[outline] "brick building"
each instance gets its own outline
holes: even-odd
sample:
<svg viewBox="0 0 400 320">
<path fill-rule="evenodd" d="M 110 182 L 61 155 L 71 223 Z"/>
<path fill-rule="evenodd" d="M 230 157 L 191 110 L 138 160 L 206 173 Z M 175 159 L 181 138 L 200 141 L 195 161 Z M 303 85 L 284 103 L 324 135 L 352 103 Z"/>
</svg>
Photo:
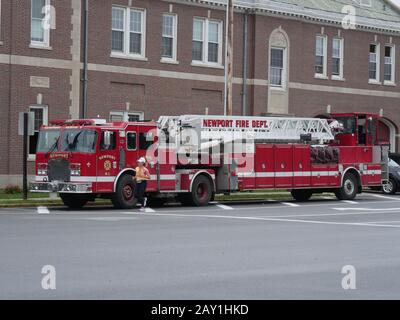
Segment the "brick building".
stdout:
<svg viewBox="0 0 400 320">
<path fill-rule="evenodd" d="M 155 119 L 161 114 L 184 114 L 197 113 L 224 114 L 225 1 L 177 0 L 88 0 L 87 48 L 85 44 L 85 0 L 0 0 L 0 171 L 0 186 L 20 183 L 22 142 L 17 132 L 18 112 L 30 110 L 35 113 L 35 129 L 52 119 L 79 118 L 86 109 L 86 118 L 100 117 L 114 120 L 125 119 Z M 234 113 L 251 115 L 284 114 L 302 116 L 317 116 L 325 114 L 328 104 L 334 112 L 351 111 L 384 112 L 381 128 L 382 139 L 390 140 L 393 151 L 398 149 L 397 133 L 400 117 L 398 106 L 400 94 L 397 86 L 400 64 L 396 63 L 400 44 L 400 12 L 385 0 L 259 0 L 236 0 L 235 5 L 234 80 Z M 32 174 L 36 136 L 30 138 L 30 169 Z M 342 21 L 346 14 L 351 14 L 345 22 L 355 23 L 355 29 L 343 28 Z M 85 89 L 85 69 L 88 76 Z M 84 64 L 86 51 L 88 64 Z M 84 109 L 86 93 L 87 103 Z"/>
</svg>

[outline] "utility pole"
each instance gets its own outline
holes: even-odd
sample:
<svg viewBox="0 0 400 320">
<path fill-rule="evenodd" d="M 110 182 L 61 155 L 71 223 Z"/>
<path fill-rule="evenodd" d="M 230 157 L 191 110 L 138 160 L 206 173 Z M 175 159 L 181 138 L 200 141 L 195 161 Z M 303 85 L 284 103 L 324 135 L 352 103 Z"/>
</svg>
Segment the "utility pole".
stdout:
<svg viewBox="0 0 400 320">
<path fill-rule="evenodd" d="M 233 113 L 233 97 L 232 93 L 233 89 L 233 56 L 234 34 L 234 11 L 233 0 L 228 0 L 228 16 L 229 18 L 227 23 L 228 27 L 228 56 L 227 60 L 228 64 L 227 77 L 227 115 L 232 117 Z"/>
<path fill-rule="evenodd" d="M 27 168 L 28 148 L 28 123 L 29 115 L 27 112 L 23 113 L 23 200 L 27 200 L 28 196 L 28 186 L 27 177 L 28 173 Z"/>
<path fill-rule="evenodd" d="M 88 110 L 88 56 L 88 52 L 89 42 L 88 44 L 89 38 L 89 4 L 89 0 L 85 0 L 84 15 L 84 57 L 83 84 L 83 98 L 82 117 L 83 119 L 87 118 Z"/>
</svg>

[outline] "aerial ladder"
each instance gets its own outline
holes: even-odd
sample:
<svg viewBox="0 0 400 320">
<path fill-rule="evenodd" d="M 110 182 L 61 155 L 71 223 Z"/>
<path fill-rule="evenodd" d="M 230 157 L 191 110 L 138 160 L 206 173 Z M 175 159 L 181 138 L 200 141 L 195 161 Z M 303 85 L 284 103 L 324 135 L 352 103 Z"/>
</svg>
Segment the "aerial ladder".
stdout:
<svg viewBox="0 0 400 320">
<path fill-rule="evenodd" d="M 213 116 L 190 115 L 184 115 L 180 116 L 161 116 L 158 123 L 159 128 L 164 134 L 170 143 L 175 143 L 178 149 L 183 148 L 183 152 L 193 152 L 208 149 L 218 145 L 231 143 L 237 141 L 243 140 L 261 143 L 298 143 L 306 141 L 310 143 L 323 144 L 334 140 L 333 128 L 337 123 L 329 123 L 327 119 L 311 118 L 269 117 Z"/>
</svg>

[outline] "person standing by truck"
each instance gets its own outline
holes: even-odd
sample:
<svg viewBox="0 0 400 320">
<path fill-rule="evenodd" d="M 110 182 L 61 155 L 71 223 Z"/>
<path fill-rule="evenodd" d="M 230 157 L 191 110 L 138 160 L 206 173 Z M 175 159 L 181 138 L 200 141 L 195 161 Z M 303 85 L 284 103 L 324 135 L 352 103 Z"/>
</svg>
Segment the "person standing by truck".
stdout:
<svg viewBox="0 0 400 320">
<path fill-rule="evenodd" d="M 145 167 L 146 162 L 145 158 L 142 157 L 137 160 L 136 174 L 135 178 L 136 182 L 135 197 L 141 205 L 140 211 L 144 211 L 146 206 L 147 200 L 145 196 L 145 194 L 147 186 L 147 181 L 150 180 L 150 175 L 149 170 Z"/>
</svg>

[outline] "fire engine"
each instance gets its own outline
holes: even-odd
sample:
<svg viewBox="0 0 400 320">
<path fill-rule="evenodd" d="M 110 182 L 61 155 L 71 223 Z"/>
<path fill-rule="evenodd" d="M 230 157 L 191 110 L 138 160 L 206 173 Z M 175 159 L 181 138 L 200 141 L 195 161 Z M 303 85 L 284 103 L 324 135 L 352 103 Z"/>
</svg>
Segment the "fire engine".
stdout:
<svg viewBox="0 0 400 320">
<path fill-rule="evenodd" d="M 66 207 L 79 208 L 96 198 L 109 198 L 116 208 L 126 209 L 136 207 L 134 173 L 138 157 L 145 157 L 151 175 L 146 192 L 152 205 L 163 203 L 170 197 L 174 197 L 185 205 L 204 206 L 213 201 L 215 195 L 264 189 L 288 189 L 296 201 L 307 201 L 316 193 L 333 192 L 339 200 L 352 200 L 366 187 L 377 187 L 388 182 L 388 143 L 379 139 L 379 115 L 358 113 L 330 114 L 328 118 L 254 117 L 196 115 L 162 116 L 158 121 L 128 122 L 108 122 L 102 119 L 55 121 L 41 128 L 38 141 L 35 179 L 30 184 L 31 192 L 58 192 Z"/>
</svg>

